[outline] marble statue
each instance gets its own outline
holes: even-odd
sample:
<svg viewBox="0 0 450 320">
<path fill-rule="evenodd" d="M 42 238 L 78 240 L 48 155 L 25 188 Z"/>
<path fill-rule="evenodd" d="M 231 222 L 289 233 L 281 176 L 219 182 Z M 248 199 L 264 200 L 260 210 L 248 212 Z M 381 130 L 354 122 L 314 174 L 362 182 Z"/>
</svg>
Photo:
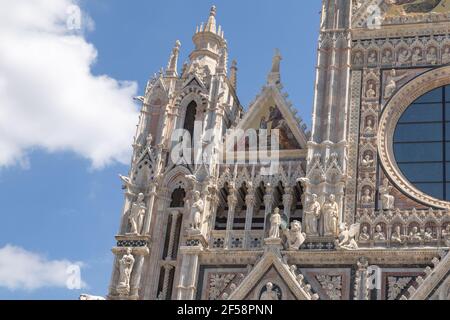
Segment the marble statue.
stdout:
<svg viewBox="0 0 450 320">
<path fill-rule="evenodd" d="M 350 250 L 354 250 L 358 249 L 358 245 L 356 241 L 355 242 L 355 238 L 357 238 L 360 231 L 360 225 L 359 223 L 351 225 L 349 229 L 347 225 L 348 224 L 342 223 L 339 228 L 339 233 L 340 231 L 338 238 L 335 242 L 336 248 L 339 249 Z"/>
<path fill-rule="evenodd" d="M 376 52 L 371 52 L 369 55 L 368 59 L 368 63 L 371 64 L 376 64 L 377 62 L 377 56 Z"/>
<path fill-rule="evenodd" d="M 422 240 L 422 236 L 418 228 L 419 227 L 413 227 L 409 235 L 409 241 L 412 242 L 421 242 Z"/>
<path fill-rule="evenodd" d="M 276 239 L 280 238 L 280 232 L 281 220 L 281 216 L 279 212 L 279 208 L 275 208 L 274 212 L 271 216 L 270 219 L 270 223 L 269 238 L 274 239 Z"/>
<path fill-rule="evenodd" d="M 372 203 L 372 199 L 373 201 L 371 190 L 368 188 L 366 188 L 363 193 L 361 200 L 363 204 L 368 204 Z"/>
<path fill-rule="evenodd" d="M 190 211 L 190 221 L 189 225 L 191 230 L 199 230 L 201 229 L 202 221 L 202 216 L 204 209 L 204 203 L 200 196 L 200 192 L 196 191 L 194 191 L 193 196 L 193 202 Z"/>
<path fill-rule="evenodd" d="M 412 60 L 413 64 L 417 64 L 421 62 L 422 62 L 423 58 L 421 49 L 420 48 L 416 48 L 414 51 L 413 55 L 412 56 Z"/>
<path fill-rule="evenodd" d="M 437 64 L 437 52 L 435 47 L 431 47 L 428 52 L 427 55 L 427 63 L 434 65 Z"/>
<path fill-rule="evenodd" d="M 318 229 L 318 223 L 321 213 L 321 206 L 317 199 L 317 195 L 313 194 L 311 199 L 306 207 L 304 211 L 305 217 L 305 231 L 307 235 L 319 236 Z"/>
<path fill-rule="evenodd" d="M 326 202 L 322 205 L 322 211 L 324 226 L 324 236 L 338 236 L 339 210 L 339 206 L 335 199 L 335 195 L 331 194 Z"/>
<path fill-rule="evenodd" d="M 354 57 L 353 63 L 356 65 L 363 65 L 363 57 L 361 52 L 360 51 L 356 52 L 356 53 Z"/>
<path fill-rule="evenodd" d="M 398 61 L 400 64 L 404 64 L 408 63 L 411 56 L 411 54 L 409 50 L 407 49 L 403 49 L 400 53 L 398 57 Z"/>
<path fill-rule="evenodd" d="M 374 238 L 375 241 L 385 241 L 386 239 L 385 234 L 381 225 L 377 225 L 375 229 Z"/>
<path fill-rule="evenodd" d="M 393 62 L 392 51 L 390 50 L 386 50 L 384 53 L 384 54 L 382 58 L 382 63 L 386 65 L 391 64 Z"/>
<path fill-rule="evenodd" d="M 303 233 L 302 230 L 301 224 L 300 222 L 296 220 L 291 223 L 291 228 L 290 230 L 286 229 L 284 233 L 287 239 L 287 249 L 295 251 L 300 249 L 301 245 L 305 242 L 306 238 L 306 233 Z"/>
<path fill-rule="evenodd" d="M 260 300 L 267 301 L 275 301 L 279 300 L 279 297 L 277 292 L 273 290 L 273 284 L 270 282 L 269 281 L 266 285 L 266 291 L 261 294 Z"/>
<path fill-rule="evenodd" d="M 404 243 L 405 238 L 406 237 L 401 234 L 401 228 L 400 226 L 396 226 L 393 231 L 391 237 L 391 242 L 400 244 Z"/>
<path fill-rule="evenodd" d="M 433 230 L 430 228 L 426 228 L 425 232 L 424 233 L 424 239 L 426 242 L 430 242 L 435 240 L 435 237 L 433 235 Z"/>
<path fill-rule="evenodd" d="M 366 154 L 363 159 L 362 162 L 363 167 L 368 168 L 373 166 L 374 164 L 374 160 L 371 156 L 370 154 Z"/>
<path fill-rule="evenodd" d="M 365 225 L 362 229 L 361 233 L 359 237 L 359 241 L 369 241 L 370 239 L 370 235 L 368 231 L 368 227 L 366 226 Z"/>
<path fill-rule="evenodd" d="M 374 84 L 370 83 L 368 86 L 368 87 L 366 91 L 366 97 L 369 98 L 374 98 L 376 97 L 376 93 L 375 89 Z"/>
<path fill-rule="evenodd" d="M 396 70 L 392 69 L 389 75 L 387 76 L 386 81 L 387 84 L 385 88 L 384 99 L 389 99 L 397 89 L 397 83 L 403 79 L 408 75 L 404 74 L 400 76 L 397 76 Z"/>
<path fill-rule="evenodd" d="M 146 208 L 147 210 L 144 200 L 145 197 L 143 193 L 140 193 L 138 196 L 137 202 L 133 203 L 131 207 L 129 218 L 129 220 L 131 227 L 130 234 L 139 235 L 140 235 L 142 231 L 143 221 L 145 216 Z"/>
<path fill-rule="evenodd" d="M 119 260 L 119 280 L 117 290 L 120 294 L 125 295 L 129 293 L 130 287 L 130 283 L 131 275 L 135 261 L 135 259 L 132 254 L 132 250 L 131 248 L 127 248 L 126 254 L 122 255 L 124 256 Z"/>
<path fill-rule="evenodd" d="M 375 130 L 374 129 L 374 125 L 373 120 L 369 118 L 367 121 L 366 126 L 364 130 L 364 132 L 367 136 L 368 135 L 374 134 Z"/>
<path fill-rule="evenodd" d="M 389 193 L 392 191 L 392 186 L 389 185 L 389 183 L 388 179 L 384 179 L 382 186 L 381 185 L 379 189 L 381 202 L 382 207 L 381 210 L 390 210 L 394 209 L 395 197 Z"/>
</svg>

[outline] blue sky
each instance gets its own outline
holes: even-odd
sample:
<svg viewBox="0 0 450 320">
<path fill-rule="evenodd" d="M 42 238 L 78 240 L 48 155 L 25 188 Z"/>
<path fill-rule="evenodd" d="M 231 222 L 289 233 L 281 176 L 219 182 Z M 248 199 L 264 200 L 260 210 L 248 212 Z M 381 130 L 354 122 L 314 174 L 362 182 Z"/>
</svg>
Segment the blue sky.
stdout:
<svg viewBox="0 0 450 320">
<path fill-rule="evenodd" d="M 2 217 L 0 228 L 0 299 L 77 299 L 81 292 L 106 296 L 112 267 L 112 249 L 124 200 L 118 175 L 127 173 L 134 127 L 137 122 L 136 108 L 129 99 L 134 94 L 142 94 L 148 78 L 166 64 L 175 40 L 179 39 L 182 44 L 180 65 L 188 56 L 193 47 L 191 39 L 196 26 L 207 19 L 211 4 L 217 5 L 217 20 L 224 28 L 231 58 L 239 62 L 238 94 L 244 107 L 256 96 L 265 82 L 275 47 L 283 54 L 282 82 L 303 119 L 310 124 L 313 95 L 320 6 L 320 1 L 276 0 L 156 1 L 85 0 L 78 4 L 91 19 L 81 19 L 86 25 L 83 33 L 76 35 L 82 53 L 78 55 L 76 46 L 60 55 L 58 49 L 46 51 L 49 41 L 42 46 L 42 32 L 30 33 L 31 28 L 44 29 L 57 41 L 63 37 L 58 29 L 29 17 L 10 22 L 7 28 L 0 27 L 0 36 L 8 36 L 10 47 L 20 49 L 23 31 L 33 39 L 29 47 L 40 51 L 31 51 L 26 55 L 0 54 L 0 146 L 7 156 L 0 156 L 0 198 Z M 45 271 L 55 267 L 55 263 L 82 263 L 81 274 L 86 287 L 81 290 L 69 290 L 61 284 L 61 279 L 52 279 L 47 287 L 32 277 L 49 277 Z M 66 9 L 56 7 L 39 7 L 47 18 L 63 19 Z M 10 259 L 10 264 L 19 271 L 13 277 L 2 259 Z M 16 5 L 7 0 L 0 0 L 0 7 Z M 23 6 L 29 5 L 30 1 L 16 0 Z M 69 6 L 73 0 L 57 0 Z M 25 266 L 14 266 L 18 260 L 24 261 Z M 79 62 L 83 73 L 74 70 Z M 9 19 L 14 19 L 14 10 L 10 10 Z M 53 81 L 56 74 L 62 81 Z M 7 107 L 4 115 L 1 104 Z M 90 54 L 96 48 L 96 57 Z M 2 80 L 2 71 L 8 75 Z M 17 251 L 22 259 L 16 259 Z"/>
</svg>

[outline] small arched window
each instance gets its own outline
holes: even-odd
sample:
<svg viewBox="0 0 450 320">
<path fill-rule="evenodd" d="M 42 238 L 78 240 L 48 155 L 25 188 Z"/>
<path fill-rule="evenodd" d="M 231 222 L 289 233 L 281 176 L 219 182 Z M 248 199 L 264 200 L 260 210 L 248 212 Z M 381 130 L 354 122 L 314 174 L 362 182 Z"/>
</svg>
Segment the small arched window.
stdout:
<svg viewBox="0 0 450 320">
<path fill-rule="evenodd" d="M 191 101 L 193 102 L 190 102 L 186 109 L 185 119 L 184 124 L 184 129 L 188 131 L 189 132 L 191 137 L 191 142 L 193 139 L 194 129 L 197 110 L 197 105 L 195 101 Z"/>
<path fill-rule="evenodd" d="M 184 207 L 184 201 L 186 194 L 185 190 L 180 187 L 179 188 L 174 190 L 171 196 L 171 200 L 170 207 L 173 208 L 180 208 Z"/>
</svg>

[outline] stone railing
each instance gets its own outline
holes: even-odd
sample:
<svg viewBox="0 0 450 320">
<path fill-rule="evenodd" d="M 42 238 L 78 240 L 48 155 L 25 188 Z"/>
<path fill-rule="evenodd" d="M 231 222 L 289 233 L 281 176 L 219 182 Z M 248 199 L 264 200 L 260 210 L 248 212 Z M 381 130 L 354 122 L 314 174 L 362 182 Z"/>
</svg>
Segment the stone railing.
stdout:
<svg viewBox="0 0 450 320">
<path fill-rule="evenodd" d="M 240 230 L 227 231 L 223 230 L 224 231 L 212 231 L 211 233 L 209 247 L 213 250 L 261 250 L 262 246 L 263 246 L 264 232 L 263 230 L 254 230 L 250 231 Z M 225 243 L 227 238 L 229 243 Z M 229 233 L 228 238 L 227 233 Z"/>
</svg>

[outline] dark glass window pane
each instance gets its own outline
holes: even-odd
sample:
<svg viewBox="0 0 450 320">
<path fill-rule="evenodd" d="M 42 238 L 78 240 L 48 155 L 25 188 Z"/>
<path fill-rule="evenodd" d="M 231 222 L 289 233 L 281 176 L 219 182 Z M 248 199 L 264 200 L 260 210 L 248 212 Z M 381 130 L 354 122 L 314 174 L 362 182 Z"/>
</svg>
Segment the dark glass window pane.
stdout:
<svg viewBox="0 0 450 320">
<path fill-rule="evenodd" d="M 415 103 L 425 103 L 438 102 L 442 101 L 442 95 L 443 91 L 442 88 L 438 88 L 424 95 L 415 101 Z"/>
<path fill-rule="evenodd" d="M 448 103 L 447 102 L 445 111 L 446 115 L 446 119 L 444 120 L 449 121 L 450 121 L 450 103 Z"/>
<path fill-rule="evenodd" d="M 446 101 L 450 102 L 450 85 L 448 85 L 445 87 Z"/>
<path fill-rule="evenodd" d="M 446 123 L 446 141 L 450 141 L 450 122 L 448 123 Z"/>
<path fill-rule="evenodd" d="M 443 136 L 442 131 L 442 124 L 436 123 L 430 123 L 426 124 L 398 124 L 395 132 L 394 139 L 395 142 L 407 142 L 438 141 L 442 141 Z"/>
<path fill-rule="evenodd" d="M 450 182 L 450 162 L 447 162 L 446 165 L 446 181 L 449 182 Z"/>
<path fill-rule="evenodd" d="M 414 104 L 407 108 L 407 109 L 400 118 L 399 123 L 419 122 L 442 121 L 442 104 Z"/>
<path fill-rule="evenodd" d="M 413 164 L 399 164 L 399 166 L 404 175 L 413 183 L 418 182 L 442 182 L 443 178 L 443 171 L 444 167 L 443 167 L 442 163 L 417 163 Z"/>
<path fill-rule="evenodd" d="M 446 200 L 449 201 L 450 201 L 450 183 L 446 184 Z"/>
<path fill-rule="evenodd" d="M 446 143 L 446 149 L 445 147 L 446 151 L 446 160 L 449 161 L 450 161 L 450 143 Z"/>
<path fill-rule="evenodd" d="M 440 183 L 425 183 L 421 184 L 415 184 L 416 187 L 420 190 L 429 195 L 439 199 L 443 199 L 444 197 L 444 184 Z"/>
<path fill-rule="evenodd" d="M 438 161 L 443 161 L 443 149 L 441 143 L 409 143 L 401 144 L 394 144 L 394 151 L 397 162 L 415 162 Z"/>
</svg>

